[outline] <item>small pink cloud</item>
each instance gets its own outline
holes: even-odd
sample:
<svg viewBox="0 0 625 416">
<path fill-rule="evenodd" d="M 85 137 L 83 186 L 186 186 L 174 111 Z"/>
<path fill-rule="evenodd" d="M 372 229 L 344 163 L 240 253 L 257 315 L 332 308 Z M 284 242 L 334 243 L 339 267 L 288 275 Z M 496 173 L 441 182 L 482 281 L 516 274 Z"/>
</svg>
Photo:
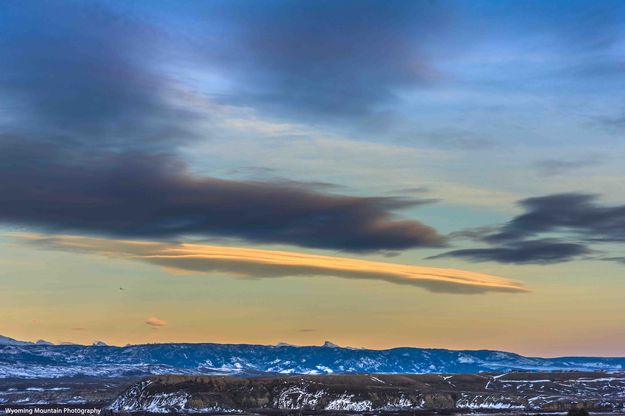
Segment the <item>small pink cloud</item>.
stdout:
<svg viewBox="0 0 625 416">
<path fill-rule="evenodd" d="M 167 325 L 168 323 L 167 321 L 160 319 L 156 317 L 149 317 L 144 323 L 153 327 L 162 327 Z"/>
</svg>

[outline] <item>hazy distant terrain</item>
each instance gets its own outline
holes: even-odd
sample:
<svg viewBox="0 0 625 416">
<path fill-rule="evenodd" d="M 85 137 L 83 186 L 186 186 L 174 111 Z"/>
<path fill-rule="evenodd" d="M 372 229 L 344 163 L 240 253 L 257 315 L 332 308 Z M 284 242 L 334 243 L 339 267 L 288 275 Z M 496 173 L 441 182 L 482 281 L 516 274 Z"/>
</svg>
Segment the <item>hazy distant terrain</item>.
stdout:
<svg viewBox="0 0 625 416">
<path fill-rule="evenodd" d="M 0 378 L 48 378 L 81 376 L 116 377 L 169 374 L 255 375 L 270 374 L 306 374 L 369 373 L 386 374 L 439 373 L 475 373 L 484 372 L 576 370 L 581 371 L 616 371 L 625 369 L 625 358 L 590 358 L 576 357 L 554 358 L 531 358 L 512 353 L 486 350 L 472 351 L 458 351 L 442 349 L 398 348 L 386 350 L 376 350 L 343 348 L 327 342 L 324 346 L 311 346 L 224 344 L 151 344 L 120 347 L 101 345 L 84 346 L 80 345 L 51 345 L 47 343 L 31 344 L 18 341 L 10 342 L 5 339 L 5 344 L 0 346 Z"/>
</svg>

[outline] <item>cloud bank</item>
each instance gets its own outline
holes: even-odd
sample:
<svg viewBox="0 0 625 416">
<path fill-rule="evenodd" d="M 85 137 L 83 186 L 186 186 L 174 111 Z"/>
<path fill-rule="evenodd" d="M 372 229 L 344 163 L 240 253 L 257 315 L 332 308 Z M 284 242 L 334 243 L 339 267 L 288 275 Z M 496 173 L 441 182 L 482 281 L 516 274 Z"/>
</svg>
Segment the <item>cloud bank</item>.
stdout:
<svg viewBox="0 0 625 416">
<path fill-rule="evenodd" d="M 625 205 L 613 206 L 603 206 L 599 204 L 597 195 L 580 193 L 566 193 L 530 198 L 520 201 L 520 205 L 525 209 L 525 213 L 513 219 L 502 227 L 498 232 L 487 236 L 486 240 L 495 242 L 517 240 L 542 233 L 560 231 L 566 231 L 574 233 L 587 240 L 618 242 L 625 242 Z"/>
<path fill-rule="evenodd" d="M 501 277 L 462 270 L 426 267 L 291 252 L 254 249 L 248 248 L 154 242 L 144 242 L 104 239 L 76 236 L 54 236 L 34 234 L 20 234 L 14 235 L 22 241 L 44 248 L 96 254 L 144 262 L 179 271 L 203 273 L 223 273 L 237 277 L 250 278 L 271 278 L 293 276 L 330 276 L 349 279 L 361 279 L 380 280 L 392 283 L 420 287 L 433 292 L 462 293 L 506 292 L 523 292 L 528 291 L 521 284 Z"/>
<path fill-rule="evenodd" d="M 261 243 L 281 243 L 307 247 L 325 248 L 349 251 L 366 251 L 444 245 L 444 238 L 432 228 L 418 221 L 398 219 L 392 213 L 397 210 L 417 205 L 422 201 L 385 197 L 358 197 L 326 193 L 288 184 L 236 181 L 194 176 L 186 173 L 184 164 L 163 156 L 140 154 L 93 157 L 88 165 L 66 166 L 75 163 L 59 149 L 35 149 L 15 141 L 5 141 L 0 147 L 0 221 L 13 224 L 28 225 L 54 232 L 91 234 L 130 238 L 170 239 L 177 237 L 203 237 L 214 236 L 240 239 Z M 49 155 L 44 159 L 34 157 L 43 152 Z"/>
<path fill-rule="evenodd" d="M 562 262 L 590 255 L 594 251 L 590 245 L 598 243 L 625 243 L 625 205 L 607 206 L 599 204 L 597 195 L 580 193 L 565 193 L 524 199 L 518 203 L 526 212 L 498 227 L 487 227 L 480 229 L 468 230 L 454 235 L 490 244 L 495 247 L 457 250 L 447 252 L 430 258 L 458 257 L 476 261 L 494 261 L 502 263 L 533 263 L 542 264 Z M 619 261 L 619 257 L 607 257 L 602 260 Z"/>
<path fill-rule="evenodd" d="M 211 131 L 207 128 L 213 115 L 199 110 L 180 97 L 184 92 L 177 81 L 162 70 L 165 34 L 143 20 L 115 12 L 101 4 L 58 5 L 44 2 L 35 6 L 6 2 L 6 16 L 0 19 L 0 36 L 12 41 L 0 44 L 0 89 L 7 104 L 7 117 L 2 116 L 0 136 L 0 223 L 55 232 L 131 238 L 170 239 L 178 237 L 226 237 L 260 243 L 275 243 L 350 251 L 393 250 L 444 244 L 444 238 L 432 228 L 418 221 L 396 218 L 397 211 L 426 202 L 389 197 L 358 197 L 338 194 L 292 182 L 235 181 L 193 174 L 181 155 L 181 149 L 190 143 L 210 141 Z M 31 27 L 37 36 L 24 32 L 23 27 Z"/>
</svg>

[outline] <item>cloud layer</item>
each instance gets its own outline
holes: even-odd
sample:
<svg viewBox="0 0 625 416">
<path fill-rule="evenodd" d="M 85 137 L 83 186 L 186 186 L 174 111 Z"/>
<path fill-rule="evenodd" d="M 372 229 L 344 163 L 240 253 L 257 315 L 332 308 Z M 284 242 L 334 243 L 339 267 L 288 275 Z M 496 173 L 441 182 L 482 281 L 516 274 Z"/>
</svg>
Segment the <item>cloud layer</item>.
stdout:
<svg viewBox="0 0 625 416">
<path fill-rule="evenodd" d="M 521 284 L 498 276 L 459 270 L 416 266 L 291 252 L 191 244 L 175 244 L 155 242 L 143 242 L 116 240 L 74 236 L 55 236 L 31 234 L 15 235 L 23 241 L 45 248 L 97 254 L 139 261 L 157 265 L 174 270 L 203 273 L 223 273 L 234 276 L 249 278 L 270 278 L 292 276 L 331 276 L 349 279 L 365 279 L 382 280 L 391 283 L 415 286 L 435 292 L 462 293 L 507 292 L 523 292 L 528 291 Z"/>
<path fill-rule="evenodd" d="M 227 22 L 237 28 L 224 43 L 210 42 L 196 45 L 199 54 L 212 63 L 217 59 L 229 70 L 238 86 L 247 90 L 247 94 L 226 98 L 234 102 L 249 104 L 262 107 L 266 112 L 288 114 L 292 117 L 322 117 L 327 120 L 366 115 L 379 112 L 384 105 L 397 100 L 402 90 L 432 84 L 441 76 L 430 62 L 432 53 L 427 40 L 434 36 L 440 41 L 446 40 L 445 30 L 452 20 L 452 10 L 441 2 L 415 2 L 400 0 L 390 0 L 383 3 L 375 1 L 341 1 L 321 0 L 312 4 L 299 4 L 278 0 L 256 5 L 237 1 L 198 7 L 195 12 Z M 203 28 L 194 33 L 200 38 L 211 39 L 211 29 Z M 447 44 L 448 49 L 454 49 L 453 45 Z"/>
<path fill-rule="evenodd" d="M 431 257 L 460 257 L 475 261 L 495 261 L 503 263 L 537 263 L 541 264 L 563 262 L 590 255 L 594 250 L 590 246 L 596 243 L 625 243 L 625 205 L 607 206 L 599 204 L 597 195 L 578 193 L 550 195 L 525 199 L 518 203 L 524 208 L 525 212 L 501 226 L 470 230 L 455 234 L 461 237 L 468 237 L 480 242 L 487 243 L 495 247 L 455 250 Z M 603 259 L 619 261 L 617 257 Z M 546 235 L 550 238 L 540 238 Z"/>
<path fill-rule="evenodd" d="M 497 233 L 487 236 L 487 240 L 495 242 L 515 240 L 534 236 L 541 233 L 561 231 L 572 232 L 587 240 L 620 242 L 625 241 L 625 205 L 613 206 L 603 206 L 599 204 L 597 195 L 578 193 L 568 193 L 531 198 L 520 201 L 520 205 L 525 209 L 525 213 L 515 218 L 502 227 Z"/>
<path fill-rule="evenodd" d="M 45 2 L 35 8 L 7 3 L 7 13 L 12 17 L 0 31 L 13 41 L 0 44 L 0 68 L 5 75 L 0 84 L 6 102 L 19 111 L 11 117 L 0 135 L 0 222 L 54 231 L 136 238 L 169 239 L 176 237 L 227 237 L 261 243 L 279 243 L 350 251 L 389 250 L 442 245 L 445 240 L 434 229 L 417 221 L 395 218 L 396 211 L 417 205 L 424 201 L 382 197 L 358 197 L 334 194 L 293 182 L 276 183 L 226 180 L 192 174 L 180 155 L 181 147 L 200 138 L 195 122 L 211 120 L 211 114 L 199 114 L 193 105 L 177 105 L 180 89 L 151 59 L 163 52 L 149 45 L 167 41 L 155 28 L 100 6 L 57 7 Z M 23 34 L 22 27 L 33 27 L 39 36 Z M 202 140 L 210 140 L 210 133 L 204 130 Z"/>
<path fill-rule="evenodd" d="M 529 263 L 540 264 L 545 264 L 561 262 L 571 260 L 590 252 L 588 248 L 581 244 L 563 242 L 555 239 L 538 239 L 540 240 L 520 241 L 506 244 L 491 248 L 481 248 L 453 250 L 439 255 L 428 257 L 431 259 L 450 257 L 464 258 L 474 262 L 487 261 L 494 261 L 502 263 L 529 264 Z"/>
<path fill-rule="evenodd" d="M 204 160 L 189 167 L 185 159 L 199 143 L 208 148 L 218 136 L 222 143 L 235 133 L 217 131 L 218 108 L 232 106 L 281 123 L 300 122 L 353 133 L 378 127 L 403 116 L 406 133 L 379 139 L 393 141 L 437 128 L 410 124 L 437 118 L 446 126 L 459 120 L 444 111 L 459 101 L 452 92 L 467 82 L 480 91 L 483 84 L 504 93 L 518 89 L 519 82 L 542 85 L 555 78 L 582 79 L 620 76 L 620 60 L 613 61 L 623 22 L 620 2 L 573 3 L 563 15 L 561 3 L 493 5 L 402 1 L 319 1 L 313 6 L 276 0 L 257 5 L 245 1 L 187 2 L 182 6 L 159 1 L 155 8 L 111 2 L 68 3 L 40 2 L 34 5 L 12 0 L 1 3 L 0 36 L 0 90 L 5 104 L 0 119 L 0 223 L 52 232 L 161 240 L 222 237 L 257 243 L 274 243 L 357 252 L 443 246 L 447 242 L 435 229 L 417 220 L 400 218 L 401 211 L 427 201 L 386 197 L 358 197 L 338 193 L 340 188 L 321 188 L 296 183 L 224 180 L 209 175 L 216 160 Z M 485 240 L 503 247 L 447 253 L 466 258 L 548 262 L 571 259 L 586 252 L 583 247 L 537 234 L 567 231 L 584 238 L 622 241 L 622 207 L 600 207 L 585 195 L 555 196 L 523 200 L 527 214 L 515 219 Z M 455 141 L 479 144 L 482 132 L 454 132 L 432 139 L 436 142 Z M 580 163 L 555 159 L 538 163 L 546 172 L 560 173 Z M 472 109 L 485 105 L 470 93 L 459 113 L 472 117 Z M 475 164 L 442 169 L 443 173 L 473 171 Z M 520 43 L 529 30 L 537 36 Z"/>
<path fill-rule="evenodd" d="M 64 152 L 56 148 L 35 150 L 16 141 L 6 141 L 0 147 L 0 221 L 35 226 L 54 232 L 67 232 L 114 236 L 159 238 L 220 236 L 262 243 L 278 243 L 352 251 L 362 251 L 443 245 L 444 239 L 434 229 L 415 220 L 402 220 L 394 217 L 393 211 L 417 205 L 419 201 L 384 197 L 378 198 L 356 197 L 326 193 L 288 184 L 233 181 L 193 176 L 186 173 L 184 165 L 166 157 L 141 154 L 93 157 L 88 165 L 66 166 L 74 162 L 61 156 Z M 34 157 L 44 151 L 48 156 L 44 159 Z"/>
</svg>

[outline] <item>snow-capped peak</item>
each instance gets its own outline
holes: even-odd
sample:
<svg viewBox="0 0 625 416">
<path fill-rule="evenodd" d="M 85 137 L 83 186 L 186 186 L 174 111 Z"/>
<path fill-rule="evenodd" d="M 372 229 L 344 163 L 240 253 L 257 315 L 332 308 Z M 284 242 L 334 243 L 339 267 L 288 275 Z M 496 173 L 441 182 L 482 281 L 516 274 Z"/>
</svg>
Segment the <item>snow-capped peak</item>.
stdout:
<svg viewBox="0 0 625 416">
<path fill-rule="evenodd" d="M 0 345 L 14 345 L 18 346 L 25 345 L 30 345 L 34 344 L 32 342 L 15 340 L 15 339 L 9 337 L 1 336 L 0 334 Z"/>
<path fill-rule="evenodd" d="M 92 346 L 107 346 L 109 345 L 102 341 L 94 341 L 92 344 Z"/>
<path fill-rule="evenodd" d="M 29 345 L 38 345 L 53 346 L 54 344 L 50 342 L 40 339 L 34 343 L 29 341 L 23 341 L 0 335 L 0 345 L 26 346 Z"/>
<path fill-rule="evenodd" d="M 36 345 L 30 342 L 1 337 L 0 342 L 0 378 L 23 376 L 26 367 L 28 377 L 43 378 L 85 375 L 112 377 L 141 374 L 225 374 L 240 375 L 265 373 L 270 374 L 307 374 L 374 373 L 378 374 L 415 373 L 463 373 L 521 371 L 622 371 L 625 367 L 625 358 L 577 357 L 548 358 L 528 357 L 496 351 L 482 350 L 477 351 L 410 348 L 397 348 L 386 350 L 352 349 L 326 341 L 322 347 L 269 346 L 240 344 L 147 344 L 124 347 L 106 347 L 104 342 L 95 342 L 93 346 L 84 346 L 69 348 L 62 345 Z"/>
<path fill-rule="evenodd" d="M 296 345 L 291 344 L 284 342 L 279 342 L 274 346 L 279 347 L 296 347 Z"/>
</svg>

